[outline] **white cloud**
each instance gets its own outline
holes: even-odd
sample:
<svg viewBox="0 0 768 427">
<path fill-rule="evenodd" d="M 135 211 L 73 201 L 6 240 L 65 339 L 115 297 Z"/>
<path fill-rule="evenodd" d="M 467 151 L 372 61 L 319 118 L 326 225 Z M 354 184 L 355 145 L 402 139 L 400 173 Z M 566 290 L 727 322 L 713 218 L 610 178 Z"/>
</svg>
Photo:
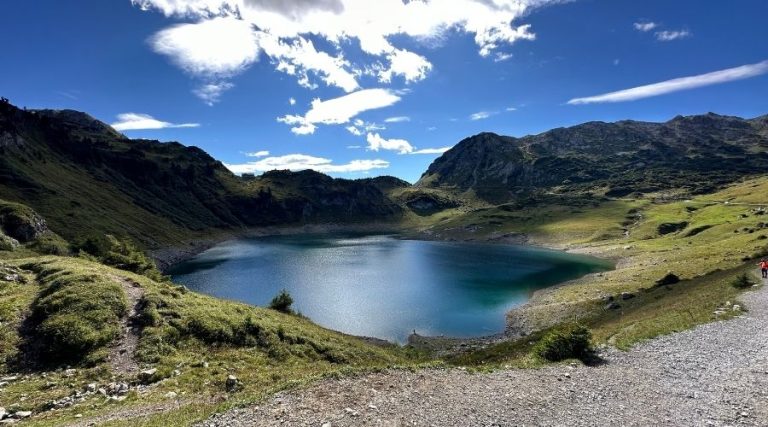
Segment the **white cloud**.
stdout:
<svg viewBox="0 0 768 427">
<path fill-rule="evenodd" d="M 290 115 L 279 117 L 278 121 L 292 126 L 291 131 L 298 135 L 313 134 L 317 124 L 347 124 L 356 116 L 365 111 L 391 106 L 401 99 L 398 95 L 388 89 L 365 89 L 336 98 L 323 101 L 316 99 L 312 101 L 310 110 L 304 116 Z"/>
<path fill-rule="evenodd" d="M 324 158 L 301 154 L 290 154 L 285 156 L 268 157 L 254 162 L 250 162 L 242 164 L 225 164 L 232 172 L 238 174 L 264 172 L 272 170 L 304 170 L 311 169 L 319 172 L 328 173 L 339 173 L 360 172 L 389 167 L 389 162 L 380 159 L 362 160 L 353 160 L 347 163 L 341 164 L 334 164 L 331 159 Z"/>
<path fill-rule="evenodd" d="M 407 154 L 414 151 L 414 147 L 407 141 L 403 139 L 386 139 L 382 137 L 377 133 L 368 133 L 366 139 L 368 144 L 367 148 L 372 151 L 387 150 L 396 151 L 400 154 Z"/>
<path fill-rule="evenodd" d="M 634 28 L 638 31 L 643 32 L 647 32 L 657 28 L 658 24 L 654 22 L 646 21 L 641 21 L 633 24 Z"/>
<path fill-rule="evenodd" d="M 416 150 L 410 153 L 411 154 L 440 154 L 444 153 L 452 148 L 452 146 L 447 146 L 449 147 L 432 148 L 428 148 L 424 149 Z"/>
<path fill-rule="evenodd" d="M 110 124 L 116 131 L 146 130 L 172 128 L 195 128 L 201 125 L 197 123 L 192 123 L 176 124 L 158 120 L 147 114 L 131 113 L 125 113 L 117 115 L 117 122 Z"/>
<path fill-rule="evenodd" d="M 472 114 L 469 116 L 470 120 L 476 121 L 479 120 L 486 119 L 498 113 L 494 111 L 481 111 Z"/>
<path fill-rule="evenodd" d="M 295 98 L 291 97 L 290 96 L 288 103 L 289 101 L 289 105 L 293 106 L 294 104 L 295 106 L 296 102 Z"/>
<path fill-rule="evenodd" d="M 231 83 L 225 81 L 223 82 L 214 82 L 205 84 L 193 90 L 193 94 L 194 94 L 205 102 L 209 106 L 219 102 L 223 93 L 235 86 Z"/>
<path fill-rule="evenodd" d="M 516 107 L 507 107 L 505 110 L 505 111 L 509 112 L 513 112 L 518 110 L 517 109 Z"/>
<path fill-rule="evenodd" d="M 674 31 L 660 31 L 655 33 L 657 40 L 662 41 L 671 41 L 679 39 L 691 37 L 692 33 L 687 30 L 676 30 Z"/>
<path fill-rule="evenodd" d="M 613 60 L 613 64 L 614 66 L 618 66 L 620 63 L 620 58 L 619 60 L 618 58 Z"/>
<path fill-rule="evenodd" d="M 385 119 L 384 122 L 387 123 L 410 122 L 408 121 L 412 120 L 407 116 L 396 116 L 394 117 L 390 117 Z"/>
<path fill-rule="evenodd" d="M 428 131 L 433 131 L 437 130 L 437 127 L 433 126 L 430 126 L 425 129 Z"/>
<path fill-rule="evenodd" d="M 345 148 L 350 149 L 359 149 L 363 147 L 359 145 L 358 145 L 349 145 Z"/>
<path fill-rule="evenodd" d="M 502 62 L 512 58 L 514 56 L 512 53 L 496 52 L 494 59 L 494 62 Z"/>
<path fill-rule="evenodd" d="M 356 136 L 362 136 L 363 132 L 359 129 L 356 127 L 351 125 L 346 127 L 346 130 L 352 134 Z"/>
<path fill-rule="evenodd" d="M 424 79 L 429 71 L 432 69 L 432 65 L 425 57 L 409 51 L 401 49 L 395 49 L 392 53 L 388 54 L 387 58 L 390 62 L 389 68 L 379 71 L 379 82 L 391 82 L 393 75 L 400 75 L 404 78 L 406 83 L 416 82 Z"/>
<path fill-rule="evenodd" d="M 607 103 L 631 101 L 670 93 L 754 77 L 768 73 L 768 60 L 759 63 L 741 66 L 699 75 L 679 78 L 604 94 L 595 96 L 570 99 L 567 104 L 574 105 L 598 103 Z"/>
<path fill-rule="evenodd" d="M 270 155 L 270 152 L 266 150 L 260 150 L 262 151 L 250 152 L 245 153 L 246 156 L 251 157 L 265 157 Z"/>
<path fill-rule="evenodd" d="M 151 47 L 158 53 L 168 56 L 181 68 L 194 75 L 208 77 L 227 77 L 240 73 L 258 58 L 259 48 L 256 37 L 249 23 L 232 17 L 218 17 L 192 24 L 179 24 L 158 32 L 150 40 Z"/>
<path fill-rule="evenodd" d="M 264 52 L 279 71 L 295 76 L 303 87 L 316 88 L 318 79 L 324 83 L 350 92 L 360 89 L 356 77 L 366 73 L 374 74 L 383 82 L 389 82 L 397 76 L 410 83 L 424 79 L 433 66 L 425 56 L 397 45 L 407 38 L 425 42 L 448 39 L 454 32 L 472 35 L 480 55 L 498 60 L 508 59 L 509 54 L 497 51 L 520 40 L 533 40 L 535 36 L 530 26 L 517 22 L 535 8 L 564 2 L 564 0 L 424 0 L 420 1 L 386 0 L 369 1 L 353 0 L 130 0 L 143 10 L 155 9 L 170 17 L 198 20 L 196 23 L 176 25 L 160 32 L 153 39 L 153 48 L 158 52 L 169 56 L 182 68 L 196 75 L 230 76 L 241 72 L 257 59 L 260 52 Z M 348 60 L 344 50 L 356 42 L 365 55 L 356 55 L 357 63 Z M 312 40 L 322 42 L 323 50 L 318 50 Z"/>
</svg>

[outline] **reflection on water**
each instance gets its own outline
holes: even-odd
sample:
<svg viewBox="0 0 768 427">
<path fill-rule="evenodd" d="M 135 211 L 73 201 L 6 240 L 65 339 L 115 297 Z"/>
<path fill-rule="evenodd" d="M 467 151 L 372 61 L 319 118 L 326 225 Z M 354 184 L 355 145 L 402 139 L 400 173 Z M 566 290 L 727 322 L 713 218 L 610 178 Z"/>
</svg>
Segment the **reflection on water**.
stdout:
<svg viewBox="0 0 768 427">
<path fill-rule="evenodd" d="M 389 236 L 300 235 L 236 240 L 221 244 L 178 266 L 171 272 L 175 281 L 198 291 L 224 298 L 234 299 L 257 305 L 266 305 L 283 287 L 293 295 L 297 309 L 320 325 L 352 334 L 402 341 L 414 330 L 424 335 L 479 336 L 503 331 L 506 311 L 525 302 L 535 290 L 597 271 L 602 271 L 613 267 L 608 262 L 588 257 L 530 247 L 402 240 Z"/>
</svg>

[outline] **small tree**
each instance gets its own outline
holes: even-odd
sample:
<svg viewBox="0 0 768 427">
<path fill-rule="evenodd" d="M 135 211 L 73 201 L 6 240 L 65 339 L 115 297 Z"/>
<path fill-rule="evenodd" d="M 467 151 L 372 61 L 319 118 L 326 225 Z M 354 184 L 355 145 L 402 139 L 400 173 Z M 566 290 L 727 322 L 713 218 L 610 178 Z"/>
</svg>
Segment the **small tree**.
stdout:
<svg viewBox="0 0 768 427">
<path fill-rule="evenodd" d="M 732 287 L 739 289 L 743 289 L 748 288 L 753 286 L 753 281 L 748 274 L 744 273 L 734 279 L 731 283 Z"/>
<path fill-rule="evenodd" d="M 272 299 L 268 308 L 279 311 L 283 313 L 292 314 L 293 312 L 291 307 L 294 301 L 290 294 L 284 288 L 279 294 Z"/>
</svg>

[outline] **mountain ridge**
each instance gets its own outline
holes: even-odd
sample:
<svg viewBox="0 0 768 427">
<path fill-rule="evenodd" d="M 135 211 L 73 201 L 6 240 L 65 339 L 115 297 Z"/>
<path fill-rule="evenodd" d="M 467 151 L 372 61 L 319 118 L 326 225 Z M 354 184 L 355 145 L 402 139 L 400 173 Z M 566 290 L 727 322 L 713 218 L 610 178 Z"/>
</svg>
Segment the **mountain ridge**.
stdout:
<svg viewBox="0 0 768 427">
<path fill-rule="evenodd" d="M 678 116 L 666 122 L 658 123 L 626 120 L 610 123 L 594 121 L 517 138 L 485 132 L 464 139 L 433 162 L 415 185 L 419 187 L 449 188 L 458 191 L 473 190 L 485 198 L 497 201 L 515 197 L 515 193 L 527 193 L 552 190 L 559 186 L 561 191 L 583 191 L 590 187 L 605 187 L 608 195 L 620 196 L 633 192 L 630 185 L 637 184 L 640 193 L 681 187 L 694 194 L 710 191 L 743 177 L 768 172 L 768 153 L 768 118 L 764 116 L 748 119 L 709 113 L 695 116 Z M 487 194 L 494 191 L 501 194 Z"/>
</svg>

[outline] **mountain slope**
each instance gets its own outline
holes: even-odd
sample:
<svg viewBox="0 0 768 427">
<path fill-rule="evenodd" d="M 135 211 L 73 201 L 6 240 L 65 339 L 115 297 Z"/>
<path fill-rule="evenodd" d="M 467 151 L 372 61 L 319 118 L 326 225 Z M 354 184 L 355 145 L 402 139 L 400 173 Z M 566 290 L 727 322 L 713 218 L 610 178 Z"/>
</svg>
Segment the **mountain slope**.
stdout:
<svg viewBox="0 0 768 427">
<path fill-rule="evenodd" d="M 579 191 L 600 189 L 611 196 L 621 196 L 634 192 L 645 193 L 679 188 L 693 194 L 707 192 L 746 176 L 768 172 L 768 117 L 764 116 L 751 120 L 710 114 L 685 117 L 679 116 L 665 123 L 622 121 L 614 123 L 591 122 L 568 128 L 559 128 L 537 135 L 516 138 L 484 133 L 465 139 L 432 163 L 416 185 L 424 187 L 443 187 L 463 191 L 472 190 L 482 198 L 498 201 L 514 198 L 518 194 L 546 190 Z"/>
<path fill-rule="evenodd" d="M 25 203 L 47 218 L 51 229 L 69 239 L 95 234 L 111 233 L 129 235 L 148 247 L 163 246 L 216 230 L 234 230 L 255 226 L 343 220 L 350 222 L 390 220 L 399 216 L 402 210 L 384 195 L 376 182 L 369 180 L 339 180 L 311 171 L 296 173 L 282 171 L 250 179 L 239 178 L 199 148 L 148 140 L 131 140 L 84 113 L 68 110 L 25 111 L 3 102 L 0 106 L 0 198 Z"/>
</svg>

